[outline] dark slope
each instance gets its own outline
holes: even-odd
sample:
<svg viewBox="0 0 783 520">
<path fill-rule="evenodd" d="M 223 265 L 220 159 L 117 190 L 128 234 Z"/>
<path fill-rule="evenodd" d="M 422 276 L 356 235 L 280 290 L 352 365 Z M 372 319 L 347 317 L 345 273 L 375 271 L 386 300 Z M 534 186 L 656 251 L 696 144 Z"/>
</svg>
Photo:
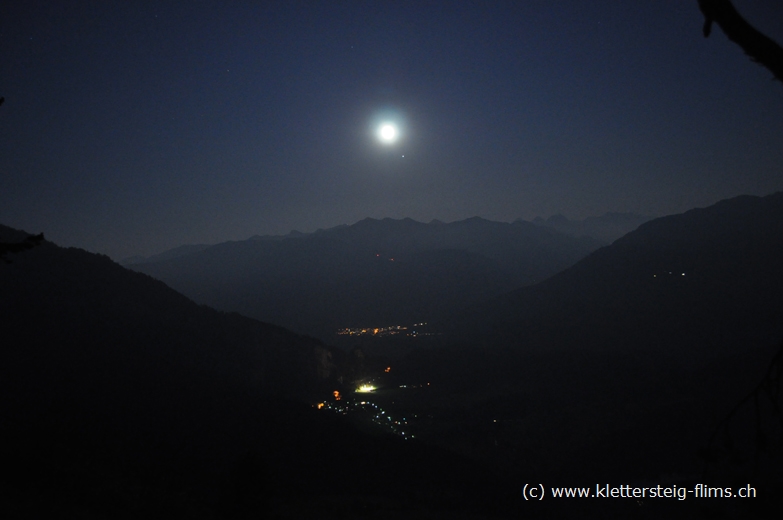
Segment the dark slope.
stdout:
<svg viewBox="0 0 783 520">
<path fill-rule="evenodd" d="M 342 226 L 309 234 L 293 234 L 282 237 L 257 237 L 251 240 L 219 244 L 203 251 L 159 262 L 135 264 L 132 268 L 160 279 L 195 300 L 225 310 L 230 310 L 323 338 L 330 338 L 338 328 L 384 326 L 432 320 L 464 306 L 543 279 L 571 265 L 598 246 L 594 240 L 573 238 L 523 222 L 508 224 L 474 218 L 459 222 L 423 224 L 412 220 L 366 219 L 351 226 Z"/>
<path fill-rule="evenodd" d="M 2 510 L 4 517 L 149 517 L 257 518 L 289 511 L 287 518 L 358 518 L 367 510 L 397 511 L 414 516 L 428 510 L 494 508 L 495 496 L 508 497 L 507 484 L 476 466 L 444 453 L 392 439 L 370 437 L 289 397 L 334 389 L 341 365 L 340 356 L 319 342 L 234 314 L 226 314 L 198 305 L 150 277 L 124 269 L 106 257 L 45 242 L 29 251 L 9 255 L 10 264 L 0 264 L 0 411 Z M 0 227 L 0 242 L 24 240 L 25 233 Z M 478 475 L 486 484 L 474 492 L 473 478 Z"/>
<path fill-rule="evenodd" d="M 442 409 L 430 412 L 435 416 L 461 417 L 463 435 L 455 444 L 479 437 L 483 449 L 521 468 L 532 468 L 530 479 L 547 473 L 564 480 L 584 482 L 603 479 L 647 481 L 696 481 L 706 460 L 700 456 L 720 421 L 761 380 L 783 337 L 783 193 L 762 197 L 738 197 L 709 207 L 654 220 L 540 284 L 517 290 L 457 316 L 443 327 L 451 332 L 452 348 L 416 352 L 396 367 L 399 377 L 431 381 L 442 395 Z M 718 466 L 722 472 L 713 481 L 731 484 L 736 478 L 781 485 L 780 456 L 770 452 L 760 454 L 758 473 L 751 465 L 756 455 L 754 407 L 747 403 L 732 423 L 733 447 L 720 435 Z M 760 424 L 766 439 L 780 439 L 780 427 L 766 400 L 760 403 Z"/>
<path fill-rule="evenodd" d="M 127 459 L 131 466 L 151 459 L 182 458 L 189 464 L 222 467 L 253 446 L 253 432 L 263 431 L 257 418 L 266 414 L 256 401 L 273 396 L 317 391 L 322 384 L 331 387 L 336 376 L 321 361 L 328 358 L 329 350 L 319 342 L 234 314 L 226 314 L 198 305 L 151 277 L 124 269 L 106 257 L 45 242 L 27 252 L 8 256 L 11 263 L 0 266 L 0 321 L 3 333 L 0 367 L 4 434 L 17 441 L 5 446 L 22 467 L 19 471 L 57 474 L 51 482 L 43 474 L 29 475 L 30 482 L 13 478 L 15 487 L 58 486 L 69 478 L 68 464 L 79 466 L 78 457 L 100 466 L 95 458 Z M 1 241 L 17 241 L 22 233 L 4 227 L 0 229 Z M 26 463 L 22 458 L 31 456 L 35 464 Z M 84 473 L 73 478 L 89 478 Z"/>
<path fill-rule="evenodd" d="M 452 328 L 460 339 L 530 348 L 564 348 L 637 349 L 646 347 L 673 351 L 682 346 L 716 348 L 741 342 L 762 343 L 774 342 L 783 335 L 783 193 L 762 197 L 745 196 L 720 202 L 713 206 L 651 221 L 606 247 L 599 249 L 570 268 L 539 284 L 512 292 L 460 316 Z"/>
<path fill-rule="evenodd" d="M 319 367 L 317 361 L 328 348 L 316 340 L 296 335 L 279 327 L 262 323 L 234 314 L 222 313 L 195 303 L 151 277 L 122 268 L 107 257 L 72 248 L 67 250 L 46 242 L 28 252 L 10 256 L 11 262 L 0 271 L 2 317 L 10 332 L 19 331 L 18 340 L 41 349 L 39 362 L 49 363 L 58 377 L 65 377 L 56 359 L 66 351 L 54 342 L 52 338 L 68 338 L 77 348 L 67 354 L 79 356 L 79 363 L 96 363 L 107 347 L 116 359 L 131 366 L 154 355 L 163 371 L 169 365 L 187 366 L 194 375 L 204 370 L 233 379 L 238 373 L 244 373 L 241 385 L 249 388 L 259 385 L 275 386 L 284 391 L 317 383 L 319 374 L 328 378 L 328 367 Z M 1 228 L 0 239 L 15 235 L 7 228 Z M 33 361 L 28 354 L 23 359 Z"/>
</svg>

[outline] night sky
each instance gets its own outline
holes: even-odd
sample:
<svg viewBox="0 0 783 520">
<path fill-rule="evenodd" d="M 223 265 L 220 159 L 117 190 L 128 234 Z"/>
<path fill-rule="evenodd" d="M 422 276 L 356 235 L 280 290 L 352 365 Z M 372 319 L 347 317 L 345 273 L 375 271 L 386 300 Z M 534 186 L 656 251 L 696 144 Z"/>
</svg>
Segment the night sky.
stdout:
<svg viewBox="0 0 783 520">
<path fill-rule="evenodd" d="M 783 87 L 768 70 L 750 61 L 716 26 L 710 39 L 702 36 L 703 19 L 696 0 L 615 1 L 411 2 L 177 1 L 13 2 L 3 5 L 0 25 L 0 161 L 0 223 L 38 234 L 65 246 L 77 246 L 115 258 L 156 253 L 185 243 L 209 243 L 351 224 L 366 217 L 453 221 L 475 216 L 504 221 L 561 213 L 574 220 L 620 210 L 660 217 L 742 194 L 764 195 L 783 189 Z M 783 44 L 783 2 L 736 0 L 733 4 L 756 28 Z M 375 132 L 381 120 L 397 123 L 401 138 L 390 146 L 379 143 Z"/>
</svg>

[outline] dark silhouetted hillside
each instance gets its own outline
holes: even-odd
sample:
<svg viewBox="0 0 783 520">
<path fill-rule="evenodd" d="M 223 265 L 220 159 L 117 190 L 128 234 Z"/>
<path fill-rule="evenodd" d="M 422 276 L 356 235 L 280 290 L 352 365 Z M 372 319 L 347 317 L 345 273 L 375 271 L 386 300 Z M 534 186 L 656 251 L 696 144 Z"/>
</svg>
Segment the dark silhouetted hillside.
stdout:
<svg viewBox="0 0 783 520">
<path fill-rule="evenodd" d="M 514 291 L 460 316 L 453 330 L 462 338 L 501 343 L 521 348 L 545 347 L 619 349 L 633 348 L 674 349 L 685 345 L 714 349 L 741 341 L 774 342 L 783 335 L 783 272 L 780 267 L 783 256 L 783 193 L 763 197 L 745 196 L 719 202 L 713 206 L 650 221 L 609 246 L 599 249 L 570 268 L 539 284 Z"/>
<path fill-rule="evenodd" d="M 0 265 L 0 438 L 0 490 L 2 516 L 10 518 L 83 517 L 91 518 L 146 517 L 237 518 L 344 518 L 376 512 L 426 518 L 428 510 L 474 519 L 472 511 L 499 512 L 510 504 L 511 482 L 443 451 L 392 438 L 363 434 L 334 415 L 319 412 L 308 404 L 340 387 L 342 355 L 319 342 L 236 314 L 228 314 L 200 306 L 149 276 L 126 270 L 105 257 L 44 242 L 34 248 L 10 254 L 12 263 Z M 0 242 L 22 242 L 28 234 L 0 226 Z"/>
<path fill-rule="evenodd" d="M 545 475 L 564 480 L 634 479 L 640 481 L 698 482 L 707 461 L 703 450 L 722 419 L 762 380 L 783 336 L 783 193 L 762 197 L 745 196 L 649 222 L 542 283 L 516 290 L 458 315 L 439 326 L 448 331 L 449 347 L 415 351 L 395 367 L 399 379 L 432 381 L 432 416 L 442 418 L 438 435 L 452 446 L 468 446 L 486 456 L 524 469 L 531 479 Z M 715 480 L 730 483 L 743 479 L 765 485 L 768 491 L 783 482 L 779 447 L 757 453 L 755 426 L 760 424 L 766 440 L 782 438 L 776 412 L 768 401 L 759 403 L 761 422 L 754 420 L 752 402 L 732 424 L 735 447 L 741 455 L 723 459 Z M 730 517 L 743 517 L 736 510 Z"/>
</svg>

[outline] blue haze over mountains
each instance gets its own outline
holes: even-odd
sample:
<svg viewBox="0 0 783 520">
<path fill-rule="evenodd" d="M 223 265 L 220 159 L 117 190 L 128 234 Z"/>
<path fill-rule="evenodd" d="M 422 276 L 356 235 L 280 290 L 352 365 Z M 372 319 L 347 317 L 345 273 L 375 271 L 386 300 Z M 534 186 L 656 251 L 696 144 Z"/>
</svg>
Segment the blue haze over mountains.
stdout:
<svg viewBox="0 0 783 520">
<path fill-rule="evenodd" d="M 257 236 L 245 241 L 223 243 L 213 246 L 188 246 L 167 252 L 141 263 L 130 264 L 131 268 L 158 278 L 197 301 L 224 310 L 234 311 L 327 340 L 333 339 L 336 329 L 346 327 L 381 327 L 432 321 L 463 307 L 545 279 L 569 266 L 603 244 L 588 236 L 570 236 L 551 228 L 522 221 L 511 223 L 494 222 L 475 217 L 462 221 L 447 223 L 433 221 L 427 224 L 408 219 L 366 219 L 350 226 L 345 225 L 308 234 L 294 232 L 284 236 Z"/>
<path fill-rule="evenodd" d="M 652 218 L 632 213 L 610 212 L 598 217 L 590 217 L 580 221 L 571 220 L 561 214 L 554 215 L 546 219 L 537 217 L 531 221 L 533 224 L 554 229 L 567 235 L 582 237 L 591 237 L 603 243 L 608 244 Z M 212 246 L 208 244 L 186 244 L 148 257 L 140 256 L 133 256 L 122 259 L 120 263 L 125 266 L 140 263 L 153 263 L 201 251 Z M 286 238 L 303 237 L 310 234 L 293 230 L 287 235 L 255 235 L 250 239 L 267 240 L 280 240 Z M 331 230 L 318 229 L 315 233 L 323 233 Z M 443 224 L 438 220 L 433 220 L 430 224 Z M 525 223 L 524 219 L 517 219 L 516 223 Z M 342 225 L 332 229 L 350 227 L 347 225 Z"/>
<path fill-rule="evenodd" d="M 546 219 L 539 217 L 534 218 L 532 223 L 554 229 L 568 235 L 577 236 L 588 236 L 608 244 L 653 218 L 632 213 L 624 213 L 612 212 L 598 217 L 590 217 L 580 221 L 573 221 L 560 214 L 554 215 Z"/>
</svg>

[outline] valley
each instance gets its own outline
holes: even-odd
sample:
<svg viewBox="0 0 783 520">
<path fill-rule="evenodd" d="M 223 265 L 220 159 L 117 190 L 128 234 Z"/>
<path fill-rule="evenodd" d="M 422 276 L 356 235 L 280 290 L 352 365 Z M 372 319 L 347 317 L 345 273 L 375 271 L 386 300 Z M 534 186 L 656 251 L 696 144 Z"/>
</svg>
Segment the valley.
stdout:
<svg viewBox="0 0 783 520">
<path fill-rule="evenodd" d="M 3 384 L 16 398 L 4 402 L 5 433 L 17 439 L 20 454 L 31 453 L 53 427 L 62 432 L 50 458 L 67 465 L 71 448 L 89 458 L 94 449 L 77 441 L 86 434 L 112 461 L 102 471 L 126 471 L 154 452 L 152 466 L 169 475 L 179 475 L 180 462 L 197 467 L 205 476 L 242 472 L 243 477 L 223 477 L 203 507 L 221 511 L 221 501 L 280 512 L 301 499 L 304 483 L 328 476 L 359 495 L 382 497 L 372 503 L 352 498 L 378 511 L 400 508 L 415 515 L 430 508 L 487 511 L 506 519 L 525 507 L 516 497 L 519 485 L 537 480 L 563 485 L 622 480 L 686 486 L 705 475 L 729 486 L 740 478 L 767 493 L 778 481 L 778 453 L 759 456 L 752 425 L 776 439 L 775 407 L 763 403 L 755 411 L 740 398 L 757 386 L 783 338 L 783 278 L 778 265 L 783 251 L 783 195 L 740 197 L 710 207 L 643 223 L 641 227 L 540 282 L 469 301 L 449 302 L 451 313 L 406 310 L 415 319 L 403 320 L 397 310 L 414 308 L 423 290 L 405 281 L 412 256 L 374 265 L 371 277 L 393 282 L 382 295 L 398 298 L 395 306 L 374 308 L 371 302 L 343 318 L 327 298 L 322 303 L 338 325 L 322 341 L 234 313 L 216 311 L 174 291 L 146 274 L 125 269 L 107 258 L 45 242 L 14 255 L 0 272 L 5 325 L 36 333 L 14 338 L 13 347 L 2 351 Z M 265 474 L 264 506 L 244 504 L 232 492 L 232 480 L 255 482 L 258 470 Z M 443 278 L 482 284 L 474 263 L 441 264 Z M 261 272 L 252 257 L 216 257 L 228 262 L 245 262 L 244 291 Z M 340 514 L 339 491 L 323 489 L 317 508 Z M 218 246 L 186 252 L 180 261 L 197 265 Z M 318 251 L 323 266 L 323 242 L 295 242 L 299 254 Z M 26 233 L 0 227 L 6 242 L 25 241 Z M 476 497 L 462 492 L 479 474 L 486 475 Z M 435 490 L 401 506 L 399 500 L 414 489 Z M 269 308 L 279 306 L 275 292 L 257 293 Z M 715 434 L 720 424 L 728 424 L 733 445 Z M 272 249 L 259 265 L 283 265 Z M 428 473 L 436 459 L 441 481 L 432 483 Z M 330 263 L 354 262 L 344 256 L 345 242 Z M 56 489 L 43 484 L 31 487 L 54 497 Z M 357 254 L 377 249 L 355 244 L 348 249 Z M 23 458 L 13 458 L 13 467 L 23 468 Z M 305 280 L 319 272 L 303 270 Z M 84 493 L 94 488 L 84 479 Z"/>
</svg>

